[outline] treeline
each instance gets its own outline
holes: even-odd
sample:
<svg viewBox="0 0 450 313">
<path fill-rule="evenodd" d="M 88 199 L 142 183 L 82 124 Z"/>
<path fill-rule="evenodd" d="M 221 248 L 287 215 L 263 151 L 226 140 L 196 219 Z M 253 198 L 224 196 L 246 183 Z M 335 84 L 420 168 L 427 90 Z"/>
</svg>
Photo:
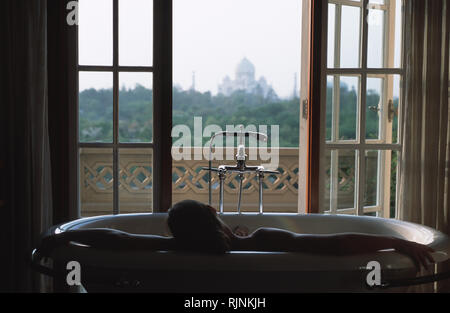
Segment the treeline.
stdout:
<svg viewBox="0 0 450 313">
<path fill-rule="evenodd" d="M 213 95 L 209 92 L 203 93 L 191 90 L 184 90 L 173 88 L 173 125 L 185 124 L 193 131 L 194 117 L 202 117 L 203 127 L 212 124 L 216 124 L 225 130 L 227 125 L 267 125 L 270 133 L 270 125 L 279 125 L 280 136 L 279 141 L 280 147 L 298 147 L 299 129 L 300 99 L 296 98 L 287 100 L 246 93 L 245 91 L 237 91 L 230 96 L 218 95 Z M 147 142 L 152 140 L 152 105 L 153 101 L 152 90 L 139 85 L 132 89 L 122 88 L 119 94 L 119 139 L 124 142 Z M 79 95 L 79 108 L 80 138 L 81 142 L 91 142 L 96 141 L 111 142 L 113 138 L 113 98 L 111 89 L 89 89 L 82 91 Z M 340 91 L 339 138 L 344 139 L 353 139 L 356 135 L 357 105 L 357 92 L 343 84 Z M 366 118 L 367 134 L 368 138 L 375 138 L 378 133 L 378 113 L 368 109 Z M 327 109 L 326 126 L 327 138 L 331 137 L 331 120 L 332 90 L 330 85 L 327 89 Z M 380 96 L 372 91 L 368 91 L 367 107 L 377 107 Z M 209 138 L 203 138 L 205 143 Z"/>
</svg>

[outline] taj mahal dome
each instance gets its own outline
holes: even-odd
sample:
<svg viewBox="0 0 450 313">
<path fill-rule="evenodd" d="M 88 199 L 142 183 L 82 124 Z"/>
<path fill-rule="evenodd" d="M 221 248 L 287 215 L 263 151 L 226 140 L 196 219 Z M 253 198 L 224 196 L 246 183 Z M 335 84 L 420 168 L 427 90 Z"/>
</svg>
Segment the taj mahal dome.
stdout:
<svg viewBox="0 0 450 313">
<path fill-rule="evenodd" d="M 256 94 L 260 94 L 266 97 L 277 97 L 277 96 L 272 87 L 269 85 L 264 77 L 260 77 L 258 81 L 255 78 L 255 67 L 248 59 L 244 57 L 236 67 L 235 75 L 235 79 L 233 80 L 228 76 L 225 77 L 222 82 L 218 87 L 218 92 L 227 96 L 231 95 L 234 91 L 243 90 L 249 93 Z"/>
</svg>

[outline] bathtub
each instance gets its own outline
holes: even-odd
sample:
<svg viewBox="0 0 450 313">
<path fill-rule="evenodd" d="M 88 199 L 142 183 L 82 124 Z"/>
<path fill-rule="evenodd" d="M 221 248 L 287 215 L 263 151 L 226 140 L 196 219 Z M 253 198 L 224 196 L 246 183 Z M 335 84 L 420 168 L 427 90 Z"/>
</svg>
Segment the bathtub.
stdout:
<svg viewBox="0 0 450 313">
<path fill-rule="evenodd" d="M 329 292 L 404 291 L 400 288 L 386 289 L 367 287 L 366 278 L 370 270 L 366 267 L 370 261 L 378 261 L 381 267 L 381 278 L 383 282 L 415 277 L 417 273 L 411 260 L 407 257 L 392 250 L 388 250 L 354 256 L 334 256 L 299 253 L 245 251 L 232 251 L 222 256 L 170 251 L 135 251 L 125 252 L 95 249 L 73 243 L 55 250 L 52 256 L 55 272 L 64 273 L 67 262 L 78 261 L 81 267 L 81 283 L 88 292 L 176 292 L 180 293 L 213 292 L 229 293 L 252 292 L 290 293 L 295 292 Z M 275 227 L 301 233 L 321 234 L 351 232 L 390 235 L 431 246 L 438 252 L 433 255 L 438 262 L 447 262 L 450 254 L 450 240 L 446 235 L 428 227 L 389 219 L 343 215 L 253 214 L 225 214 L 219 216 L 230 226 L 245 225 L 252 231 L 260 227 Z M 54 227 L 52 232 L 63 232 L 69 230 L 95 228 L 110 228 L 138 234 L 167 235 L 166 219 L 168 214 L 160 213 L 130 214 L 84 218 Z M 65 285 L 65 275 L 57 275 L 60 284 Z"/>
</svg>

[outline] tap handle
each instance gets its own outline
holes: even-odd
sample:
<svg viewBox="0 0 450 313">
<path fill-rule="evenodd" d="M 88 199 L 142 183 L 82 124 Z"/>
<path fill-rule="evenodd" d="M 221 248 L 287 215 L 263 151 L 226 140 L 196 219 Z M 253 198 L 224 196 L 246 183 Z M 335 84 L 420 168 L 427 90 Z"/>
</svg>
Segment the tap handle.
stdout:
<svg viewBox="0 0 450 313">
<path fill-rule="evenodd" d="M 242 144 L 241 143 L 238 147 L 238 150 L 236 155 L 236 159 L 239 161 L 245 161 L 247 156 L 245 152 L 245 146 Z"/>
</svg>

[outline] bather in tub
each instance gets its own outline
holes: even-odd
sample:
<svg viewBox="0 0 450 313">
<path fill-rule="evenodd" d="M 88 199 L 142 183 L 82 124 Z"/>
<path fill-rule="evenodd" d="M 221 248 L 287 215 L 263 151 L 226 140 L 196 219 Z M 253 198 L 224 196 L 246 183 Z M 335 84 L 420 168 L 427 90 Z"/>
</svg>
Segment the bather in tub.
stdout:
<svg viewBox="0 0 450 313">
<path fill-rule="evenodd" d="M 335 256 L 300 253 L 244 251 L 231 251 L 223 255 L 210 255 L 171 251 L 116 251 L 96 249 L 72 243 L 55 250 L 52 256 L 54 263 L 53 270 L 43 270 L 54 276 L 64 286 L 66 269 L 65 265 L 71 261 L 78 261 L 81 267 L 81 283 L 88 292 L 190 292 L 221 292 L 228 293 L 251 292 L 255 293 L 264 292 L 339 292 L 384 291 L 400 291 L 405 290 L 400 288 L 369 288 L 365 280 L 370 271 L 366 266 L 372 261 L 377 261 L 381 267 L 381 282 L 391 282 L 414 278 L 417 274 L 413 261 L 409 258 L 393 250 L 386 250 L 368 254 L 348 256 Z M 433 254 L 437 262 L 449 262 L 450 248 L 450 239 L 445 235 L 433 229 L 423 226 L 391 219 L 343 215 L 289 214 L 246 214 L 226 213 L 219 216 L 232 228 L 238 225 L 244 225 L 251 231 L 261 227 L 274 227 L 300 233 L 323 234 L 353 232 L 393 236 L 427 245 L 438 251 Z M 63 232 L 69 230 L 95 228 L 111 228 L 131 233 L 142 234 L 167 235 L 166 219 L 167 213 L 150 213 L 148 214 L 126 214 L 85 218 L 54 227 L 52 232 Z"/>
</svg>

